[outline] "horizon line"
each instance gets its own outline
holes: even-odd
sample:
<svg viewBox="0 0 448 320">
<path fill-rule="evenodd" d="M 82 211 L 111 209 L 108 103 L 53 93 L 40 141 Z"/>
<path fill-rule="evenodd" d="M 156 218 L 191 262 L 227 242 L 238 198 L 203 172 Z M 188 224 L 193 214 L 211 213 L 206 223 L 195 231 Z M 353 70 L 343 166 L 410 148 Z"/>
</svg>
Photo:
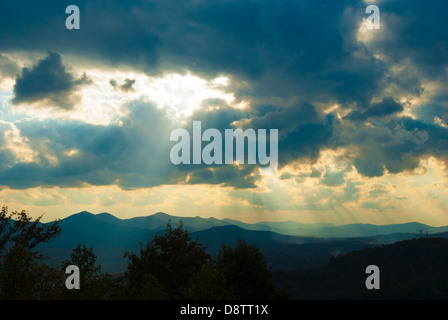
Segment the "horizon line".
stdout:
<svg viewBox="0 0 448 320">
<path fill-rule="evenodd" d="M 267 223 L 286 223 L 290 222 L 298 224 L 307 225 L 326 225 L 338 227 L 338 226 L 361 225 L 384 226 L 400 225 L 411 224 L 418 224 L 429 227 L 434 228 L 448 227 L 448 225 L 435 226 L 420 222 L 416 221 L 403 222 L 399 223 L 380 224 L 357 222 L 342 224 L 337 224 L 330 222 L 321 222 L 309 223 L 296 221 L 292 220 L 272 221 L 264 220 L 256 222 L 246 222 L 230 218 L 217 218 L 213 216 L 206 217 L 198 216 L 199 215 L 193 216 L 180 216 L 171 214 L 161 211 L 146 215 L 135 216 L 127 218 L 121 218 L 109 212 L 103 211 L 104 212 L 95 213 L 85 210 L 84 210 L 71 214 L 70 214 L 63 218 L 58 219 L 63 220 L 73 216 L 81 214 L 86 213 L 96 216 L 103 214 L 106 214 L 123 221 L 138 218 L 143 218 L 153 216 L 158 214 L 162 214 L 170 217 L 182 219 L 183 218 L 198 218 L 207 220 L 208 219 L 215 219 L 219 221 L 235 221 L 241 223 L 252 225 Z"/>
</svg>

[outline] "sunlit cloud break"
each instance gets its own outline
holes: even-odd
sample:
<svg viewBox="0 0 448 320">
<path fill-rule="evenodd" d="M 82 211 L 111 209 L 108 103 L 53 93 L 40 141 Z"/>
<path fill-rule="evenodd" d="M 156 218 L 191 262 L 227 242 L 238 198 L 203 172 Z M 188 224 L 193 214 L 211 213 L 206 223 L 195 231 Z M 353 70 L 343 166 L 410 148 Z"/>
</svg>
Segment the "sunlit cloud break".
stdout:
<svg viewBox="0 0 448 320">
<path fill-rule="evenodd" d="M 420 1 L 376 1 L 350 0 L 341 2 L 281 1 L 230 2 L 226 1 L 133 1 L 76 1 L 81 24 L 67 18 L 75 12 L 66 13 L 67 4 L 51 1 L 41 2 L 22 0 L 0 2 L 0 202 L 16 210 L 28 209 L 37 215 L 45 211 L 47 219 L 67 216 L 77 211 L 108 212 L 123 218 L 161 211 L 182 216 L 211 216 L 252 221 L 263 220 L 344 223 L 356 222 L 380 224 L 415 221 L 436 225 L 447 225 L 448 105 L 446 90 L 448 64 L 446 51 L 448 31 L 434 22 L 444 22 L 448 4 L 422 5 Z"/>
<path fill-rule="evenodd" d="M 269 144 L 270 149 L 268 157 L 267 152 L 266 129 L 258 129 L 258 136 L 254 129 L 247 129 L 244 131 L 240 129 L 225 129 L 224 142 L 221 133 L 218 129 L 209 128 L 202 132 L 201 125 L 201 121 L 193 121 L 192 138 L 186 129 L 180 128 L 173 130 L 170 135 L 170 141 L 180 141 L 170 150 L 170 159 L 172 163 L 176 165 L 183 164 L 203 164 L 210 165 L 215 164 L 220 165 L 224 163 L 228 165 L 235 164 L 256 164 L 257 162 L 262 165 L 269 165 L 269 168 L 260 168 L 261 174 L 273 174 L 277 172 L 278 166 L 278 129 L 270 129 L 269 136 L 270 141 Z M 247 138 L 247 163 L 245 158 L 246 150 L 245 138 Z M 202 147 L 202 142 L 212 141 L 203 148 Z M 192 145 L 192 162 L 191 160 L 190 151 Z"/>
</svg>

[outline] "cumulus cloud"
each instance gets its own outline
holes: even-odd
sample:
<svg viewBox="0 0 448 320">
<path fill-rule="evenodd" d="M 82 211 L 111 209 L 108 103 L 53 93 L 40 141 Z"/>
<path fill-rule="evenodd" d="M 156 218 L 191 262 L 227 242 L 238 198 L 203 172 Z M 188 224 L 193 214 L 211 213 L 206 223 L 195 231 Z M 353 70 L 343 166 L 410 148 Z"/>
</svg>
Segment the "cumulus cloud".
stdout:
<svg viewBox="0 0 448 320">
<path fill-rule="evenodd" d="M 47 48 L 92 59 L 97 59 L 114 66 L 127 65 L 154 74 L 183 70 L 190 70 L 209 79 L 223 73 L 238 81 L 248 82 L 249 86 L 233 87 L 238 97 L 247 96 L 260 99 L 271 97 L 288 98 L 299 95 L 311 98 L 332 99 L 336 98 L 342 102 L 367 101 L 377 91 L 386 66 L 354 40 L 358 23 L 363 18 L 356 9 L 347 14 L 346 8 L 362 8 L 364 2 L 360 0 L 321 3 L 309 0 L 304 1 L 267 1 L 249 2 L 227 1 L 184 1 L 180 3 L 173 1 L 153 2 L 137 1 L 130 3 L 122 1 L 113 3 L 82 1 L 78 4 L 82 13 L 83 27 L 68 38 L 58 23 L 58 5 L 41 5 L 31 1 L 22 1 L 21 6 L 1 3 L 1 12 L 11 12 L 1 20 L 9 29 L 23 31 L 20 26 L 23 21 L 13 21 L 10 16 L 27 17 L 27 23 L 40 26 L 19 35 L 24 40 L 17 44 L 15 33 L 0 32 L 5 48 L 26 49 Z M 30 40 L 40 38 L 39 44 Z"/>
<path fill-rule="evenodd" d="M 401 118 L 395 117 L 384 123 L 376 121 L 373 126 L 360 125 L 353 127 L 346 126 L 339 137 L 341 145 L 351 145 L 354 156 L 354 165 L 358 172 L 367 177 L 375 177 L 384 175 L 387 172 L 393 174 L 404 172 L 412 172 L 420 166 L 421 159 L 431 156 L 434 156 L 446 162 L 448 158 L 448 149 L 445 142 L 448 137 L 448 129 L 434 124 L 429 124 L 422 121 L 404 117 Z"/>
<path fill-rule="evenodd" d="M 39 61 L 36 65 L 30 68 L 26 67 L 23 68 L 20 75 L 16 78 L 16 82 L 14 86 L 14 92 L 15 96 L 12 100 L 14 104 L 29 103 L 34 103 L 38 102 L 49 105 L 68 110 L 73 108 L 80 98 L 76 91 L 81 86 L 92 82 L 84 73 L 80 78 L 76 79 L 67 69 L 62 63 L 62 57 L 57 53 L 53 52 L 49 52 L 47 56 Z"/>
<path fill-rule="evenodd" d="M 95 185 L 103 185 L 116 184 L 124 188 L 160 185 L 170 177 L 168 138 L 166 144 L 161 144 L 159 135 L 164 134 L 169 137 L 171 124 L 162 111 L 157 110 L 154 105 L 139 101 L 135 101 L 126 106 L 129 110 L 129 115 L 127 119 L 123 119 L 123 125 L 113 124 L 107 126 L 87 124 L 76 120 L 62 122 L 49 119 L 43 121 L 35 120 L 24 121 L 16 125 L 23 135 L 39 154 L 39 161 L 31 163 L 23 163 L 15 164 L 12 160 L 3 162 L 0 171 L 2 178 L 2 184 L 16 188 L 37 186 L 41 185 L 80 186 L 84 183 Z M 45 155 L 52 154 L 57 161 L 49 162 Z M 158 154 L 168 154 L 166 158 L 159 157 Z"/>
<path fill-rule="evenodd" d="M 29 163 L 38 161 L 38 156 L 36 151 L 32 149 L 28 142 L 28 139 L 22 136 L 18 128 L 12 123 L 0 120 L 0 158 L 4 164 L 9 163 Z"/>
<path fill-rule="evenodd" d="M 124 81 L 124 82 L 122 85 L 118 85 L 117 81 L 115 79 L 111 79 L 109 82 L 110 85 L 116 89 L 118 89 L 124 92 L 134 91 L 133 85 L 135 84 L 136 80 L 134 79 L 127 79 L 127 77 Z"/>
<path fill-rule="evenodd" d="M 337 121 L 332 114 L 326 115 L 320 114 L 313 104 L 303 102 L 296 105 L 288 107 L 277 108 L 273 107 L 258 115 L 253 115 L 245 121 L 242 121 L 243 128 L 266 129 L 279 129 L 279 135 L 278 147 L 279 151 L 279 162 L 280 166 L 299 160 L 310 160 L 315 161 L 319 156 L 320 150 L 327 147 L 330 147 L 334 132 L 334 128 Z"/>
<path fill-rule="evenodd" d="M 89 124 L 74 120 L 62 122 L 49 119 L 43 121 L 35 120 L 23 121 L 17 124 L 23 136 L 27 138 L 27 142 L 35 148 L 35 162 L 16 163 L 14 156 L 6 157 L 0 167 L 3 185 L 7 185 L 13 188 L 27 188 L 39 186 L 54 186 L 79 187 L 86 183 L 92 185 L 106 185 L 115 184 L 124 189 L 130 189 L 173 184 L 213 184 L 239 188 L 253 188 L 260 177 L 254 173 L 256 166 L 237 166 L 230 165 L 212 168 L 204 165 L 172 165 L 169 155 L 173 143 L 169 141 L 170 133 L 180 125 L 172 121 L 165 109 L 158 109 L 154 103 L 140 100 L 135 100 L 122 107 L 127 109 L 127 116 L 122 118 L 120 124 L 114 123 L 107 126 Z"/>
<path fill-rule="evenodd" d="M 43 4 L 32 1 L 0 2 L 0 36 L 4 50 L 40 51 L 50 48 L 62 55 L 70 54 L 94 63 L 100 61 L 109 67 L 141 70 L 153 76 L 187 70 L 206 79 L 213 79 L 220 75 L 228 76 L 230 84 L 224 89 L 234 94 L 236 101 L 248 101 L 248 108 L 234 109 L 223 101 L 205 101 L 188 119 L 185 129 L 190 130 L 192 120 L 201 120 L 204 128 L 215 128 L 221 131 L 237 126 L 258 129 L 279 129 L 279 160 L 281 167 L 297 161 L 317 161 L 323 149 L 346 147 L 352 154 L 352 165 L 363 175 L 370 177 L 415 170 L 423 157 L 432 156 L 448 160 L 446 144 L 447 128 L 434 122 L 434 116 L 448 123 L 448 99 L 441 89 L 412 110 L 405 110 L 405 101 L 426 93 L 428 82 L 438 88 L 446 88 L 447 49 L 448 29 L 434 26 L 433 21 L 444 21 L 448 3 L 440 1 L 436 6 L 422 6 L 420 0 L 381 2 L 382 32 L 373 33 L 367 41 L 360 41 L 358 35 L 360 25 L 365 17 L 365 0 L 327 1 L 181 1 L 130 1 L 79 1 L 83 22 L 81 29 L 67 37 L 60 14 L 65 9 L 55 1 Z M 38 124 L 22 123 L 21 132 L 41 147 L 44 140 L 59 158 L 58 165 L 44 174 L 45 159 L 41 159 L 40 167 L 32 163 L 2 168 L 5 177 L 21 172 L 35 173 L 35 184 L 82 183 L 103 184 L 116 183 L 125 188 L 172 183 L 220 183 L 237 187 L 253 187 L 258 177 L 254 174 L 255 166 L 211 168 L 205 166 L 177 167 L 169 165 L 169 133 L 173 126 L 161 111 L 139 101 L 129 107 L 129 126 L 112 125 L 104 127 L 71 122 L 63 125 L 48 123 L 52 131 L 37 130 Z M 63 64 L 60 54 L 51 53 L 32 67 L 23 69 L 16 81 L 14 103 L 52 103 L 63 109 L 71 109 L 79 99 L 76 91 L 89 80 L 86 76 L 76 79 Z M 343 182 L 343 171 L 322 174 L 323 185 L 338 186 Z M 109 85 L 126 93 L 134 88 L 135 80 L 127 79 L 121 84 L 112 78 Z M 0 68 L 14 74 L 14 66 L 0 56 Z M 79 150 L 78 156 L 64 157 L 62 147 Z M 415 119 L 403 116 L 402 111 L 414 112 Z M 333 113 L 323 111 L 336 103 L 338 107 Z M 38 27 L 24 29 L 25 22 Z"/>
<path fill-rule="evenodd" d="M 19 73 L 20 69 L 17 63 L 8 56 L 0 52 L 0 80 L 7 77 L 15 78 L 18 73 Z"/>
<path fill-rule="evenodd" d="M 414 15 L 421 10 L 419 1 L 397 1 L 381 3 L 384 25 L 388 32 L 378 33 L 368 45 L 358 42 L 357 35 L 359 26 L 365 17 L 365 0 L 346 0 L 337 2 L 295 1 L 266 1 L 249 2 L 227 1 L 190 1 L 176 2 L 116 1 L 111 3 L 78 1 L 83 18 L 83 27 L 68 38 L 57 24 L 60 4 L 44 5 L 22 0 L 20 5 L 2 3 L 1 11 L 12 13 L 0 21 L 10 28 L 0 28 L 0 33 L 5 48 L 32 50 L 51 47 L 59 52 L 74 54 L 89 59 L 100 60 L 113 66 L 127 65 L 154 75 L 179 70 L 189 70 L 208 79 L 222 73 L 234 79 L 231 89 L 237 97 L 255 101 L 265 101 L 274 97 L 286 101 L 298 96 L 307 101 L 338 101 L 343 107 L 354 103 L 363 108 L 367 107 L 374 96 L 392 85 L 418 91 L 420 78 L 405 72 L 391 74 L 390 69 L 396 64 L 402 64 L 405 58 L 409 60 L 407 70 L 414 67 L 418 74 L 437 63 L 444 66 L 443 44 L 447 34 L 443 27 L 433 31 L 428 19 L 441 18 L 443 10 L 425 5 L 425 14 Z M 12 18 L 18 16 L 40 27 L 23 32 L 22 21 Z M 424 62 L 427 52 L 435 56 L 433 62 Z M 29 41 L 16 42 L 16 33 L 21 32 L 20 37 Z M 39 43 L 30 40 L 40 38 Z M 15 30 L 7 33 L 1 30 Z"/>
</svg>

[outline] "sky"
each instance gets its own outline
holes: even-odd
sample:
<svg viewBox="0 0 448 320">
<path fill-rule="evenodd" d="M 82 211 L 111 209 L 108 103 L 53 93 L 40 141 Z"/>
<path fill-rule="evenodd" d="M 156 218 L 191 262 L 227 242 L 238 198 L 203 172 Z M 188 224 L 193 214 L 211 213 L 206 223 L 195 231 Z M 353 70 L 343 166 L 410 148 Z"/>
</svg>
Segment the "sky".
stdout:
<svg viewBox="0 0 448 320">
<path fill-rule="evenodd" d="M 33 218 L 44 214 L 42 221 L 52 221 L 84 210 L 94 213 L 108 212 L 122 219 L 162 212 L 178 216 L 195 216 L 238 219 L 245 222 L 294 220 L 305 223 L 324 222 L 337 224 L 360 223 L 386 224 L 416 221 L 434 226 L 448 225 L 448 93 L 448 30 L 445 26 L 448 1 L 384 0 L 372 1 L 350 0 L 259 0 L 245 1 L 223 0 L 55 1 L 0 1 L 0 203 L 12 210 L 27 210 Z M 201 121 L 202 128 L 278 130 L 278 171 L 264 176 L 257 165 L 244 163 L 175 165 L 170 160 L 170 151 L 175 144 L 169 137 L 173 129 L 184 128 L 191 132 L 193 121 Z M 79 6 L 80 29 L 66 29 L 66 8 L 69 4 Z M 376 4 L 380 11 L 380 29 L 366 27 L 366 6 Z"/>
</svg>

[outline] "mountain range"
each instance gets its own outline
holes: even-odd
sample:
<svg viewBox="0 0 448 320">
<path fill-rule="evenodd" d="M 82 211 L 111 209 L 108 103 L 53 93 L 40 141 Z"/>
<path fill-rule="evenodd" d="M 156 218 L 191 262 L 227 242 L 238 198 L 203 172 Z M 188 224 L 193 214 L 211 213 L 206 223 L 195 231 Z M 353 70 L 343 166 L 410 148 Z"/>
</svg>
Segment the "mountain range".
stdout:
<svg viewBox="0 0 448 320">
<path fill-rule="evenodd" d="M 174 228 L 181 222 L 186 230 L 190 232 L 192 238 L 200 241 L 211 255 L 216 255 L 222 244 L 234 246 L 237 239 L 243 239 L 250 244 L 256 244 L 266 257 L 269 265 L 275 270 L 284 270 L 310 266 L 318 266 L 327 263 L 331 256 L 375 246 L 418 237 L 420 230 L 422 234 L 431 236 L 448 237 L 448 226 L 434 227 L 419 223 L 411 223 L 384 225 L 362 224 L 335 225 L 323 223 L 307 224 L 292 221 L 278 222 L 262 222 L 251 224 L 229 219 L 223 219 L 195 217 L 179 217 L 160 212 L 152 215 L 125 219 L 120 219 L 108 213 L 93 214 L 84 211 L 60 220 L 61 233 L 58 238 L 39 246 L 40 251 L 49 258 L 50 263 L 57 265 L 67 258 L 78 243 L 92 247 L 104 272 L 120 272 L 126 270 L 127 260 L 122 256 L 125 251 L 137 252 L 139 243 L 145 244 L 157 233 L 162 235 L 169 220 Z"/>
</svg>

